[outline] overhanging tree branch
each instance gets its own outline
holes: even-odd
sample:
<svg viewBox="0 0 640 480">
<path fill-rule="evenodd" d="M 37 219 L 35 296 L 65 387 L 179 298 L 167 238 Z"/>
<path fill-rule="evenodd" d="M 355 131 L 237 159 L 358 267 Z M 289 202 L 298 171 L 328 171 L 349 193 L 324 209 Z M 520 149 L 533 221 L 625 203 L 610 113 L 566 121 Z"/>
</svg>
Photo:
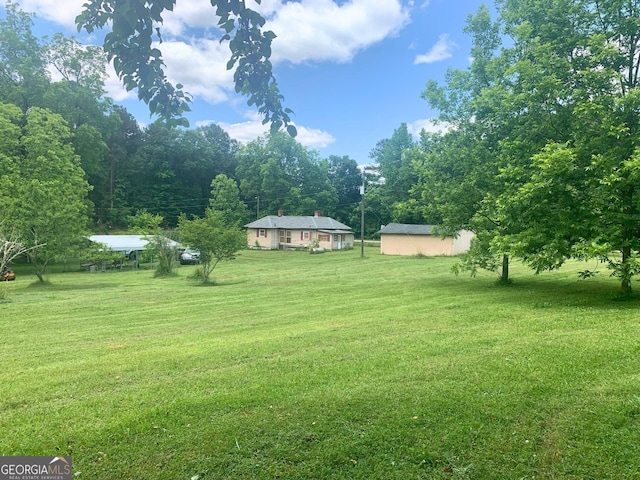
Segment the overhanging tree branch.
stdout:
<svg viewBox="0 0 640 480">
<path fill-rule="evenodd" d="M 148 104 L 151 113 L 156 115 L 170 123 L 188 126 L 188 122 L 182 115 L 190 110 L 191 95 L 183 91 L 183 85 L 174 85 L 166 78 L 161 50 L 153 45 L 154 40 L 162 44 L 161 28 L 164 14 L 174 8 L 177 0 L 89 0 L 84 6 L 84 10 L 75 20 L 79 31 L 84 29 L 89 33 L 110 25 L 111 31 L 105 36 L 103 47 L 127 91 L 137 89 L 138 97 Z M 271 42 L 276 36 L 272 31 L 262 31 L 266 20 L 257 12 L 245 6 L 245 2 L 236 0 L 211 0 L 212 6 L 216 8 L 217 26 L 225 32 L 221 38 L 221 42 L 229 42 L 231 54 L 227 69 L 234 69 L 235 91 L 249 97 L 247 104 L 255 105 L 263 116 L 265 124 L 270 122 L 272 131 L 285 127 L 290 135 L 295 136 L 297 132 L 290 119 L 291 110 L 283 106 L 283 99 L 272 72 L 271 55 Z"/>
</svg>

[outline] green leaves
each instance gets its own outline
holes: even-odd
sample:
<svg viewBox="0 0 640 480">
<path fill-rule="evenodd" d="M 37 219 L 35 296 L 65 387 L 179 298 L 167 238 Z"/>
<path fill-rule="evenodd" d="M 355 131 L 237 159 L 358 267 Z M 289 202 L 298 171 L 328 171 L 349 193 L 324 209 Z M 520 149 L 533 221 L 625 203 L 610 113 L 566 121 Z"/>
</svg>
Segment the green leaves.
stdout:
<svg viewBox="0 0 640 480">
<path fill-rule="evenodd" d="M 183 91 L 181 86 L 173 86 L 166 78 L 160 50 L 152 47 L 154 36 L 162 43 L 159 24 L 163 23 L 163 12 L 173 10 L 176 0 L 153 0 L 144 2 L 140 0 L 90 0 L 84 6 L 84 11 L 75 19 L 79 30 L 83 28 L 91 33 L 95 29 L 111 25 L 111 32 L 105 36 L 103 47 L 109 58 L 113 60 L 115 70 L 127 90 L 137 89 L 138 97 L 148 104 L 151 113 L 173 124 L 189 125 L 182 115 L 190 110 L 191 95 Z M 227 64 L 228 71 L 234 69 L 235 91 L 249 97 L 247 103 L 251 106 L 255 105 L 266 121 L 276 125 L 272 130 L 277 130 L 284 126 L 290 135 L 295 136 L 297 130 L 291 125 L 290 110 L 283 107 L 283 98 L 273 77 L 271 61 L 271 41 L 277 37 L 272 31 L 262 31 L 266 21 L 259 13 L 246 7 L 244 1 L 234 0 L 210 0 L 219 18 L 217 25 L 225 32 L 220 41 L 229 41 L 231 56 Z"/>
<path fill-rule="evenodd" d="M 296 137 L 297 135 L 297 130 L 295 126 L 293 125 L 288 125 L 287 127 L 287 131 L 290 136 L 292 137 Z"/>
<path fill-rule="evenodd" d="M 10 170 L 1 172 L 0 181 L 0 197 L 3 201 L 3 208 L 0 214 L 0 222 L 5 222 L 15 229 L 25 247 L 30 249 L 29 256 L 37 276 L 41 280 L 49 262 L 62 259 L 84 232 L 87 226 L 88 214 L 87 195 L 90 188 L 84 177 L 85 173 L 80 166 L 80 161 L 69 141 L 71 134 L 62 117 L 42 108 L 32 107 L 25 116 L 16 117 L 13 109 L 2 106 L 0 110 L 2 130 L 7 131 L 10 123 L 14 125 L 13 132 L 17 137 L 20 148 L 16 151 L 13 146 L 5 142 L 0 148 L 0 159 L 10 157 Z"/>
<path fill-rule="evenodd" d="M 200 251 L 200 257 L 202 268 L 202 282 L 207 284 L 211 273 L 220 261 L 236 259 L 236 253 L 247 245 L 247 234 L 235 226 L 227 225 L 221 212 L 208 209 L 204 218 L 196 217 L 189 219 L 184 215 L 179 219 L 178 230 L 182 243 Z"/>
<path fill-rule="evenodd" d="M 422 96 L 442 111 L 441 119 L 455 124 L 460 132 L 446 134 L 440 142 L 428 145 L 422 159 L 414 164 L 420 169 L 420 183 L 413 189 L 427 205 L 424 209 L 440 213 L 445 223 L 463 210 L 464 197 L 477 196 L 466 212 L 466 220 L 492 238 L 486 244 L 489 250 L 522 258 L 537 271 L 558 268 L 569 258 L 598 258 L 622 279 L 622 291 L 630 289 L 630 277 L 636 274 L 635 257 L 640 248 L 640 167 L 638 151 L 640 134 L 638 74 L 640 70 L 639 7 L 635 2 L 604 2 L 560 0 L 552 3 L 521 0 L 499 0 L 500 29 L 490 22 L 485 8 L 469 19 L 466 31 L 473 35 L 473 63 L 467 71 L 449 71 L 444 88 L 430 81 Z M 500 30 L 512 36 L 513 44 L 498 51 Z M 458 136 L 475 145 L 467 150 L 452 149 Z M 482 159 L 485 163 L 474 169 L 474 159 Z M 485 172 L 493 172 L 494 182 Z M 598 249 L 584 247 L 595 244 Z"/>
<path fill-rule="evenodd" d="M 211 181 L 211 197 L 209 203 L 212 210 L 220 213 L 225 224 L 230 227 L 241 227 L 248 219 L 248 211 L 246 205 L 241 200 L 239 194 L 239 189 L 237 183 L 223 174 L 219 174 Z"/>
</svg>

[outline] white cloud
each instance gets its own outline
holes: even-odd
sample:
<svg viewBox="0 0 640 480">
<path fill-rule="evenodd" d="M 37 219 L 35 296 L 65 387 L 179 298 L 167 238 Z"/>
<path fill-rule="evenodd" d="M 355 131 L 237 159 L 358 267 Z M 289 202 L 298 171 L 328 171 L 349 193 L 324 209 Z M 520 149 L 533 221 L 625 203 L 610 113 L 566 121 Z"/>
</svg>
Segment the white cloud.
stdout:
<svg viewBox="0 0 640 480">
<path fill-rule="evenodd" d="M 294 2 L 283 0 L 264 0 L 259 4 L 248 4 L 267 18 L 266 29 L 274 31 L 277 36 L 273 43 L 272 62 L 287 61 L 294 63 L 309 61 L 327 61 L 348 62 L 360 51 L 398 32 L 410 21 L 409 6 L 403 6 L 401 0 L 352 0 L 339 2 L 330 0 L 302 0 Z M 181 39 L 191 29 L 205 30 L 197 35 L 211 38 L 212 35 L 219 35 L 216 25 L 218 20 L 209 0 L 178 1 L 173 12 L 165 12 L 161 29 L 164 38 L 163 53 L 167 41 Z M 21 0 L 24 10 L 35 12 L 38 17 L 51 20 L 75 31 L 75 17 L 82 11 L 85 0 Z"/>
<path fill-rule="evenodd" d="M 84 4 L 87 0 L 18 0 L 23 11 L 35 13 L 37 17 L 52 21 L 75 31 L 76 30 L 75 21 L 76 16 L 82 12 Z"/>
<path fill-rule="evenodd" d="M 400 0 L 301 0 L 297 1 L 277 0 L 263 0 L 260 5 L 252 2 L 247 3 L 267 18 L 265 29 L 274 31 L 277 36 L 273 43 L 272 61 L 297 63 L 306 62 L 349 62 L 359 51 L 398 33 L 410 20 L 409 7 Z M 161 49 L 166 67 L 166 73 L 170 81 L 183 84 L 184 90 L 201 99 L 213 104 L 237 98 L 233 91 L 233 74 L 225 68 L 230 55 L 227 44 L 220 44 L 218 40 L 220 32 L 216 27 L 218 19 L 209 0 L 183 0 L 177 3 L 174 12 L 165 12 L 162 28 L 163 43 L 156 46 Z M 21 0 L 23 9 L 35 12 L 38 17 L 54 21 L 75 31 L 75 17 L 82 11 L 84 0 Z M 108 87 L 111 95 L 115 100 L 126 94 L 116 88 L 117 77 L 113 76 Z"/>
<path fill-rule="evenodd" d="M 217 18 L 209 0 L 185 0 L 176 2 L 174 10 L 165 12 L 161 29 L 163 35 L 169 35 L 175 37 L 183 34 L 188 27 L 204 29 L 215 28 L 217 23 Z M 18 0 L 23 10 L 35 13 L 37 17 L 52 21 L 71 30 L 76 31 L 75 17 L 83 11 L 83 6 L 86 0 Z"/>
<path fill-rule="evenodd" d="M 445 133 L 453 127 L 451 125 L 440 122 L 434 118 L 428 118 L 426 119 L 420 119 L 413 122 L 407 125 L 409 133 L 415 137 L 419 137 L 421 131 L 424 130 L 429 133 Z"/>
<path fill-rule="evenodd" d="M 205 121 L 197 122 L 196 126 L 201 126 L 213 123 L 216 123 L 228 133 L 230 137 L 242 143 L 247 143 L 265 134 L 269 131 L 269 125 L 263 125 L 261 116 L 255 112 L 250 112 L 246 114 L 247 121 L 232 124 L 223 122 Z M 302 145 L 309 148 L 324 148 L 336 141 L 335 138 L 327 132 L 317 129 L 296 125 L 298 133 L 296 140 Z"/>
<path fill-rule="evenodd" d="M 229 100 L 229 93 L 234 90 L 233 77 L 233 72 L 226 70 L 226 64 L 230 54 L 227 45 L 221 44 L 216 40 L 194 40 L 190 43 L 179 41 L 164 41 L 161 46 L 164 60 L 167 66 L 166 70 L 167 76 L 171 82 L 183 84 L 185 91 L 212 104 L 219 103 Z"/>
<path fill-rule="evenodd" d="M 302 126 L 296 126 L 298 133 L 296 140 L 305 147 L 314 148 L 324 148 L 335 142 L 335 138 L 327 132 Z"/>
<path fill-rule="evenodd" d="M 425 63 L 425 64 L 437 62 L 452 57 L 453 53 L 452 52 L 457 46 L 457 44 L 451 40 L 447 34 L 441 34 L 436 44 L 425 54 L 417 55 L 414 61 L 414 64 L 420 64 Z"/>
<path fill-rule="evenodd" d="M 257 112 L 251 112 L 246 115 L 247 119 L 246 121 L 237 123 L 231 123 L 211 121 L 205 121 L 197 122 L 196 125 L 199 126 L 215 123 L 228 133 L 230 137 L 241 143 L 245 144 L 267 133 L 269 128 L 268 124 L 263 126 L 261 118 Z"/>
<path fill-rule="evenodd" d="M 257 11 L 264 17 L 269 17 L 281 9 L 283 4 L 283 0 L 263 0 L 258 6 L 255 2 L 250 2 L 249 7 Z"/>
<path fill-rule="evenodd" d="M 170 35 L 177 37 L 184 34 L 187 28 L 208 29 L 216 29 L 218 19 L 215 15 L 215 10 L 212 6 L 209 0 L 184 0 L 176 2 L 173 12 L 165 12 L 164 19 L 161 29 L 163 36 Z"/>
<path fill-rule="evenodd" d="M 360 51 L 382 40 L 399 32 L 409 21 L 409 11 L 397 0 L 352 0 L 338 4 L 330 0 L 302 0 L 298 2 L 267 2 L 266 11 L 272 12 L 265 27 L 273 31 L 278 36 L 273 42 L 273 62 L 288 61 L 294 63 L 310 61 L 325 61 L 348 62 Z"/>
</svg>

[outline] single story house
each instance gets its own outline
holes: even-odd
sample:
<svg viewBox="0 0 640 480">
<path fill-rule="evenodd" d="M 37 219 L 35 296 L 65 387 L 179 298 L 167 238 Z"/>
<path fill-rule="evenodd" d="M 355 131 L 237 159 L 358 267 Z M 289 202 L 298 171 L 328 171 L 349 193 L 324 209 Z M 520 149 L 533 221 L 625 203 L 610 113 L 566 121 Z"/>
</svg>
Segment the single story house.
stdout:
<svg viewBox="0 0 640 480">
<path fill-rule="evenodd" d="M 463 229 L 454 236 L 443 236 L 435 232 L 436 227 L 432 225 L 421 225 L 392 223 L 382 227 L 379 232 L 381 241 L 381 253 L 388 255 L 401 255 L 450 256 L 464 253 L 469 250 L 474 233 Z"/>
<path fill-rule="evenodd" d="M 353 248 L 354 242 L 354 235 L 350 227 L 330 217 L 321 216 L 317 210 L 313 216 L 285 216 L 281 210 L 277 216 L 273 215 L 267 216 L 246 225 L 248 246 L 252 248 L 269 249 L 288 249 L 316 247 L 326 250 L 337 250 Z"/>
</svg>

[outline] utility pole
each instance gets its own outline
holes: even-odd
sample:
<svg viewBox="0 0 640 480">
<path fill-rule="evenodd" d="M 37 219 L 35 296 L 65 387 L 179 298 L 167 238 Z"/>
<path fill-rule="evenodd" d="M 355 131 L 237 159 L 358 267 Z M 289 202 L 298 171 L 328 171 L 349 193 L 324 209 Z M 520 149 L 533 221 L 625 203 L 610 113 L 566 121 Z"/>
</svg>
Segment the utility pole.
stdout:
<svg viewBox="0 0 640 480">
<path fill-rule="evenodd" d="M 256 198 L 255 196 L 257 203 L 257 219 L 259 219 L 260 211 L 260 203 L 259 196 L 257 196 Z"/>
<path fill-rule="evenodd" d="M 365 217 L 365 207 L 364 202 L 365 186 L 365 182 L 364 171 L 363 173 L 362 184 L 360 188 L 361 200 L 361 258 L 365 257 L 364 256 L 364 239 Z"/>
</svg>

